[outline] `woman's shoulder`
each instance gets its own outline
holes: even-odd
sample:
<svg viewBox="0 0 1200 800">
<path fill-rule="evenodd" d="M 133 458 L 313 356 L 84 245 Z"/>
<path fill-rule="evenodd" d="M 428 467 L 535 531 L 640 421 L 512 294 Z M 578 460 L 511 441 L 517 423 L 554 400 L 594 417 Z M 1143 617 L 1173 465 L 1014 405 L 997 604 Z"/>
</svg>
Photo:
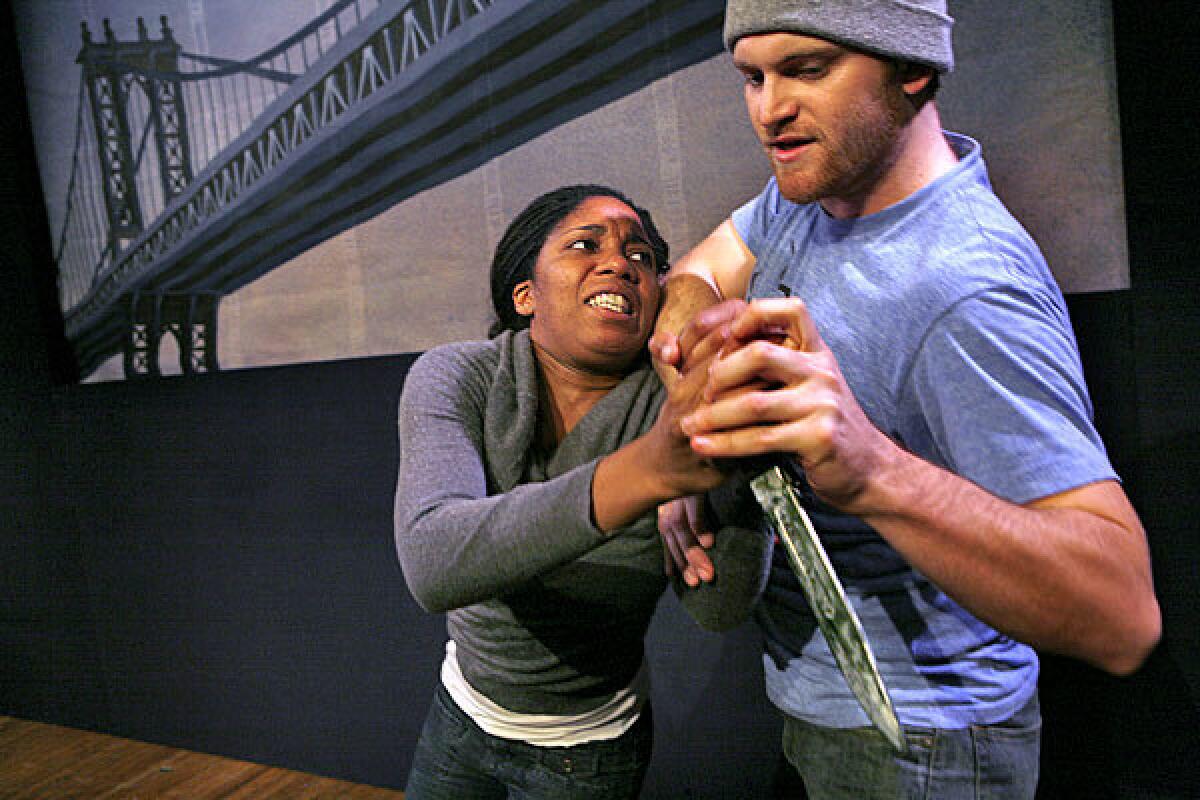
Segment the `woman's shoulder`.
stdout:
<svg viewBox="0 0 1200 800">
<path fill-rule="evenodd" d="M 488 340 L 455 342 L 438 345 L 424 352 L 414 361 L 404 379 L 404 395 L 412 399 L 429 394 L 440 397 L 448 393 L 459 394 L 465 391 L 476 391 L 489 384 L 496 373 L 500 360 L 501 347 L 498 339 Z"/>
<path fill-rule="evenodd" d="M 499 362 L 502 347 L 500 336 L 495 339 L 453 342 L 438 345 L 422 353 L 413 364 L 409 374 L 426 375 L 432 373 L 439 375 L 458 375 L 482 370 L 488 373 L 493 372 Z"/>
</svg>

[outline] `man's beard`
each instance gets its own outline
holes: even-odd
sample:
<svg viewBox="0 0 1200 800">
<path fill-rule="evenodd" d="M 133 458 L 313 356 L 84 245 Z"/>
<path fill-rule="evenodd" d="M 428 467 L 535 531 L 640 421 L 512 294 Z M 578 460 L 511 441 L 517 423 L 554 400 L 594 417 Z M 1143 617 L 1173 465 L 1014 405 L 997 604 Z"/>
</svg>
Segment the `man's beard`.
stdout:
<svg viewBox="0 0 1200 800">
<path fill-rule="evenodd" d="M 890 81 L 880 86 L 877 93 L 847 110 L 833 123 L 835 127 L 822 131 L 816 146 L 820 148 L 818 161 L 805 164 L 781 164 L 772 160 L 773 169 L 781 192 L 788 200 L 798 204 L 815 202 L 825 198 L 853 199 L 866 193 L 887 170 L 894 160 L 897 143 L 903 129 L 913 115 L 913 110 L 899 83 Z"/>
</svg>

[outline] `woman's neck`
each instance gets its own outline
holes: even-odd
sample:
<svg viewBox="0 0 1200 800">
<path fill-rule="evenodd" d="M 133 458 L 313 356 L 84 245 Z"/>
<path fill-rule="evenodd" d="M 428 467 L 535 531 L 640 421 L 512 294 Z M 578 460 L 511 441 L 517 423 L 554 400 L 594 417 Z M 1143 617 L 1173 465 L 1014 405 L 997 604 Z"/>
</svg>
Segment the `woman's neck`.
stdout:
<svg viewBox="0 0 1200 800">
<path fill-rule="evenodd" d="M 554 448 L 599 401 L 622 381 L 624 376 L 592 373 L 562 362 L 534 342 L 533 347 L 540 375 L 538 436 L 539 444 L 548 449 Z"/>
</svg>

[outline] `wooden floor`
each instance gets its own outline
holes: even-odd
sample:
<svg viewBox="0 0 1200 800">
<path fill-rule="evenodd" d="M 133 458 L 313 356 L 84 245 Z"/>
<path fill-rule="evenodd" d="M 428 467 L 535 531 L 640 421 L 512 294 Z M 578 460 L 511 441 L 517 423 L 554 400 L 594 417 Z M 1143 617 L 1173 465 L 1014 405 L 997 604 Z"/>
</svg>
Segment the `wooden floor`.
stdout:
<svg viewBox="0 0 1200 800">
<path fill-rule="evenodd" d="M 57 726 L 0 716 L 0 800 L 124 800 L 166 798 L 201 800 L 403 800 L 402 792 L 340 781 L 287 770 Z"/>
</svg>

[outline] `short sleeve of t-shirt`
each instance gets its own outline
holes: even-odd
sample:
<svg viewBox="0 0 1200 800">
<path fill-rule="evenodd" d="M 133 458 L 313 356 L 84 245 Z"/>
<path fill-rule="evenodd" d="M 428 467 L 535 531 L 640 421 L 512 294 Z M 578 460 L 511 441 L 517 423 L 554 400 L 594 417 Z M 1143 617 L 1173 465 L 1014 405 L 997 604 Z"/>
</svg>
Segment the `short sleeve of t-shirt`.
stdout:
<svg viewBox="0 0 1200 800">
<path fill-rule="evenodd" d="M 1116 477 L 1092 421 L 1092 411 L 1074 341 L 1054 299 L 1031 289 L 1004 287 L 980 292 L 959 302 L 932 325 L 914 357 L 902 407 L 911 412 L 897 423 L 906 445 L 920 451 L 931 448 L 947 468 L 1011 502 L 1022 503 L 1090 483 Z"/>
<path fill-rule="evenodd" d="M 775 179 L 771 177 L 762 192 L 733 212 L 731 218 L 735 228 L 750 251 L 758 257 L 767 239 L 768 227 L 772 218 L 779 210 L 779 206 L 783 199 L 779 193 Z"/>
</svg>

